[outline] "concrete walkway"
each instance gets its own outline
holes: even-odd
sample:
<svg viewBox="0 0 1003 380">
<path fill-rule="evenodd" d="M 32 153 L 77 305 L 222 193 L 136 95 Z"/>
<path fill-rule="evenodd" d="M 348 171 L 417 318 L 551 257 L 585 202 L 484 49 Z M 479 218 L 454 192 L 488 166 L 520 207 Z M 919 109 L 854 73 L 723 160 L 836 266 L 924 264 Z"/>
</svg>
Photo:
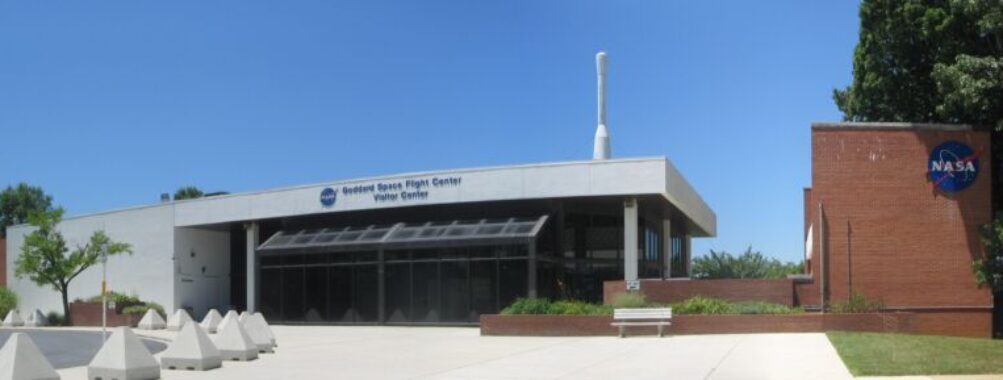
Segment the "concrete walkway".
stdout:
<svg viewBox="0 0 1003 380">
<path fill-rule="evenodd" d="M 223 368 L 207 372 L 163 371 L 163 379 L 495 379 L 609 379 L 614 378 L 653 379 L 853 379 L 824 334 L 765 334 L 677 336 L 661 338 L 643 336 L 623 339 L 611 337 L 544 338 L 540 337 L 481 337 L 477 328 L 397 327 L 341 327 L 273 326 L 279 346 L 274 354 L 262 354 L 258 360 L 249 362 L 224 362 Z M 60 370 L 63 379 L 83 379 L 87 375 L 85 366 Z M 137 330 L 142 335 L 170 339 L 175 333 L 162 331 L 150 333 Z"/>
</svg>

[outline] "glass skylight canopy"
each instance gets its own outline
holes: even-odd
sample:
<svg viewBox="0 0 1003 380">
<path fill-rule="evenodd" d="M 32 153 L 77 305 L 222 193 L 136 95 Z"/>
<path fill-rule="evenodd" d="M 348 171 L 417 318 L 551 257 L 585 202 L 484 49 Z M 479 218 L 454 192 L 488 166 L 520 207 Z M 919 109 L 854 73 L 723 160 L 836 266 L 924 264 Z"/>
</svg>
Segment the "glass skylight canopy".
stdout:
<svg viewBox="0 0 1003 380">
<path fill-rule="evenodd" d="M 257 248 L 261 254 L 275 253 L 301 253 L 437 247 L 513 244 L 527 244 L 533 242 L 548 219 L 547 215 L 534 218 L 516 218 L 432 221 L 421 223 L 398 223 L 391 225 L 377 225 L 316 229 L 285 230 L 277 232 Z"/>
</svg>

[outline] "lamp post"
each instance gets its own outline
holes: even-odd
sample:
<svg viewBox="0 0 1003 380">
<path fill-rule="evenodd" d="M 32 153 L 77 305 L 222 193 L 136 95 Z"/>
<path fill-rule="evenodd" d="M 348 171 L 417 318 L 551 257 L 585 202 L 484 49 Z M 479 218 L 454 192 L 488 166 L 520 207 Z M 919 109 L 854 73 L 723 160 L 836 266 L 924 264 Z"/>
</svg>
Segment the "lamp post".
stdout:
<svg viewBox="0 0 1003 380">
<path fill-rule="evenodd" d="M 101 286 L 102 308 L 102 336 L 103 342 L 107 340 L 107 333 L 106 329 L 107 317 L 107 306 L 106 283 L 106 272 L 107 252 L 107 244 L 102 244 L 101 251 L 100 261 L 102 265 L 102 279 Z"/>
</svg>

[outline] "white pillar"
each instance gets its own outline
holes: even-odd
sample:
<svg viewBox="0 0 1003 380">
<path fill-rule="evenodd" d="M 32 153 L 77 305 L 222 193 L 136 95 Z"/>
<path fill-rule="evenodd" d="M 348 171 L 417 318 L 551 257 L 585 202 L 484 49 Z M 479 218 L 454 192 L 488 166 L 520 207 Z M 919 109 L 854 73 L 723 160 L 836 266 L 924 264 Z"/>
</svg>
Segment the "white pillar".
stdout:
<svg viewBox="0 0 1003 380">
<path fill-rule="evenodd" d="M 624 277 L 625 281 L 636 281 L 638 278 L 638 215 L 637 202 L 635 198 L 627 198 L 624 203 Z"/>
<path fill-rule="evenodd" d="M 246 236 L 246 310 L 253 313 L 258 310 L 256 308 L 257 281 L 256 277 L 257 271 L 257 263 L 255 251 L 259 240 L 258 234 L 259 230 L 257 223 L 252 222 L 245 224 Z"/>
<path fill-rule="evenodd" d="M 672 246 L 671 223 L 671 219 L 663 219 L 662 228 L 663 255 L 664 265 L 664 278 L 671 278 L 672 260 Z"/>
</svg>

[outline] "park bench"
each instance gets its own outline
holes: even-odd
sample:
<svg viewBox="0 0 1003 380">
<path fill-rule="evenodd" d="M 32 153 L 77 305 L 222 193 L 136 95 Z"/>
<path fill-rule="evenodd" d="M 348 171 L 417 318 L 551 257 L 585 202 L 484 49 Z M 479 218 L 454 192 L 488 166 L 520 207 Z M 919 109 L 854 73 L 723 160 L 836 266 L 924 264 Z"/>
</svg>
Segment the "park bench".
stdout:
<svg viewBox="0 0 1003 380">
<path fill-rule="evenodd" d="M 629 326 L 657 326 L 659 338 L 664 336 L 664 327 L 671 325 L 672 312 L 671 308 L 631 308 L 629 309 L 615 309 L 612 325 L 619 328 L 619 337 L 625 337 L 625 328 Z"/>
</svg>

